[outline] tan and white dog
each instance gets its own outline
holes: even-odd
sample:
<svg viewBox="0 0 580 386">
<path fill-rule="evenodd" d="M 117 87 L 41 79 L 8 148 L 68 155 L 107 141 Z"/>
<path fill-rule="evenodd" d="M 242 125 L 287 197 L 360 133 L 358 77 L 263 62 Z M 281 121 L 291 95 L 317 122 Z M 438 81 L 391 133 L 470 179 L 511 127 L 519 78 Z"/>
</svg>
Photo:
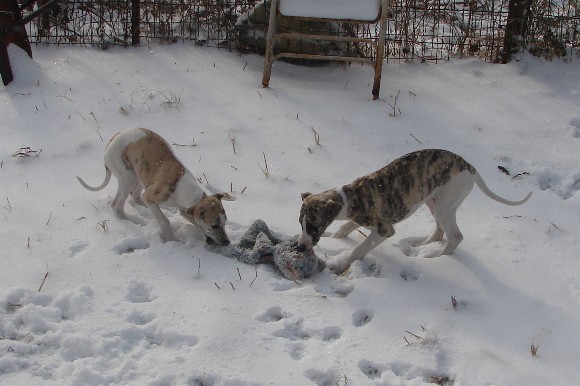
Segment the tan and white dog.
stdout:
<svg viewBox="0 0 580 386">
<path fill-rule="evenodd" d="M 162 211 L 160 205 L 179 209 L 182 216 L 190 222 L 198 226 L 205 236 L 206 242 L 227 246 L 230 242 L 225 230 L 226 214 L 221 201 L 235 199 L 226 193 L 210 195 L 201 187 L 193 175 L 177 158 L 169 145 L 161 136 L 150 130 L 143 128 L 129 128 L 113 136 L 105 149 L 104 160 L 106 173 L 104 182 L 98 187 L 89 186 L 81 178 L 77 177 L 82 186 L 91 191 L 98 191 L 106 188 L 113 173 L 118 181 L 118 188 L 111 206 L 118 218 L 126 219 L 124 207 L 129 194 L 139 204 L 149 208 L 161 228 L 161 238 L 164 242 L 176 239 L 169 221 Z"/>
<path fill-rule="evenodd" d="M 435 149 L 412 152 L 396 160 L 377 171 L 357 179 L 349 184 L 317 194 L 303 193 L 299 220 L 303 230 L 298 243 L 305 248 L 311 248 L 317 244 L 327 227 L 335 220 L 349 220 L 331 236 L 335 238 L 345 237 L 360 226 L 370 229 L 370 233 L 362 243 L 355 247 L 345 260 L 329 264 L 330 269 L 338 273 L 345 271 L 353 262 L 362 258 L 370 251 L 395 233 L 393 225 L 404 220 L 413 214 L 423 203 L 427 205 L 435 219 L 436 228 L 432 235 L 422 240 L 420 245 L 442 240 L 445 234 L 446 243 L 442 250 L 432 253 L 429 257 L 451 254 L 463 239 L 456 222 L 456 211 L 475 184 L 489 197 L 501 203 L 514 206 L 523 204 L 528 200 L 532 192 L 520 201 L 511 201 L 498 196 L 489 189 L 475 168 L 459 156 L 448 151 Z"/>
</svg>

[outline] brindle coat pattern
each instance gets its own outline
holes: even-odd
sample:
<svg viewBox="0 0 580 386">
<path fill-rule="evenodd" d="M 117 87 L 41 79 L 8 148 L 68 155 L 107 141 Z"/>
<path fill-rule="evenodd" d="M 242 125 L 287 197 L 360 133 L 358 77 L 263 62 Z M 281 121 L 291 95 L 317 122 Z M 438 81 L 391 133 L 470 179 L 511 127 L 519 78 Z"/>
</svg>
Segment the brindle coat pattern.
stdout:
<svg viewBox="0 0 580 386">
<path fill-rule="evenodd" d="M 507 205 L 521 205 L 528 200 L 532 192 L 520 201 L 511 201 L 497 195 L 488 188 L 476 169 L 461 157 L 446 150 L 429 149 L 413 152 L 401 157 L 374 173 L 361 177 L 346 185 L 317 194 L 303 193 L 302 197 L 303 201 L 299 220 L 302 226 L 301 245 L 306 248 L 316 245 L 323 233 L 334 220 L 349 220 L 332 236 L 336 238 L 344 237 L 361 225 L 372 231 L 362 243 L 356 246 L 345 261 L 329 264 L 330 268 L 338 273 L 344 271 L 354 261 L 361 258 L 395 232 L 393 225 L 404 220 L 416 211 L 418 207 L 425 203 L 435 218 L 436 228 L 432 235 L 422 240 L 422 245 L 442 240 L 444 234 L 448 238 L 444 247 L 440 252 L 432 251 L 424 256 L 431 257 L 452 253 L 463 238 L 456 222 L 456 211 L 475 184 L 490 198 Z"/>
<path fill-rule="evenodd" d="M 376 227 L 380 235 L 386 237 L 391 236 L 387 224 L 394 224 L 402 221 L 417 202 L 421 202 L 438 187 L 446 184 L 455 175 L 465 170 L 474 175 L 476 169 L 462 158 L 448 151 L 432 149 L 407 154 L 377 171 L 366 176 L 359 178 L 342 188 L 349 203 L 347 217 L 359 225 L 366 227 Z"/>
</svg>

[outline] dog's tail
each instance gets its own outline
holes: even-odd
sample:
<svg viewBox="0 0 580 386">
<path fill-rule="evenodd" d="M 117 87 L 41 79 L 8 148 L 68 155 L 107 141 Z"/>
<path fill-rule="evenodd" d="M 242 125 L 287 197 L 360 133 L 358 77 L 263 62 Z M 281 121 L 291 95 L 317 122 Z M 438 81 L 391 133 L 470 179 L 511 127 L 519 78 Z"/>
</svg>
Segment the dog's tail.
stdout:
<svg viewBox="0 0 580 386">
<path fill-rule="evenodd" d="M 111 178 L 111 171 L 106 167 L 105 166 L 106 172 L 106 173 L 104 181 L 100 186 L 94 187 L 90 186 L 86 183 L 79 177 L 77 175 L 77 178 L 81 185 L 88 190 L 93 191 L 99 191 L 105 188 L 108 184 Z"/>
<path fill-rule="evenodd" d="M 522 199 L 518 201 L 514 201 L 508 200 L 496 194 L 490 190 L 478 172 L 475 172 L 475 181 L 480 190 L 489 197 L 496 201 L 497 201 L 506 205 L 515 206 L 521 205 L 525 203 L 529 199 L 533 192 L 531 191 Z"/>
</svg>

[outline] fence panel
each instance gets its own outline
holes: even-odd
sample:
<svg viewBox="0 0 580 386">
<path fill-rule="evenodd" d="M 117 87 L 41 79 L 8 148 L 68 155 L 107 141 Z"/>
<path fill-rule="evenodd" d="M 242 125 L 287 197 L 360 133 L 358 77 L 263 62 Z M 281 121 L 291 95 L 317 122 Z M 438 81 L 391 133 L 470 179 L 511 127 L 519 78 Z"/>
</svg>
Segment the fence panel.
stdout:
<svg viewBox="0 0 580 386">
<path fill-rule="evenodd" d="M 32 43 L 97 45 L 103 48 L 114 45 L 173 43 L 191 39 L 195 44 L 251 51 L 256 48 L 245 39 L 239 39 L 241 33 L 254 35 L 256 39 L 263 38 L 264 28 L 254 19 L 254 6 L 263 6 L 263 1 L 251 0 L 62 0 L 48 14 L 30 23 L 28 31 Z M 415 60 L 430 61 L 445 60 L 452 56 L 476 55 L 487 61 L 501 61 L 510 0 L 391 0 L 385 54 L 387 60 Z M 580 0 L 527 0 L 531 2 L 526 22 L 527 29 L 520 42 L 539 55 L 550 57 L 578 51 L 580 47 Z M 336 26 L 336 34 L 376 37 L 378 29 L 344 24 Z M 341 46 L 337 50 L 348 50 L 358 55 L 371 55 L 371 50 L 356 46 Z M 252 29 L 239 27 L 251 25 Z"/>
</svg>

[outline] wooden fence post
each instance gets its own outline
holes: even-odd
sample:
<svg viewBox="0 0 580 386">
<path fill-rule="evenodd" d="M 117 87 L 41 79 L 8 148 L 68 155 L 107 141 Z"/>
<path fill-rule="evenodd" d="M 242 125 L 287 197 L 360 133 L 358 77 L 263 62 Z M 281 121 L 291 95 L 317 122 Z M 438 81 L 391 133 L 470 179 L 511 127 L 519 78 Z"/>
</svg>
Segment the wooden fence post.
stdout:
<svg viewBox="0 0 580 386">
<path fill-rule="evenodd" d="M 132 45 L 135 46 L 140 44 L 140 0 L 132 0 L 132 8 L 131 23 L 131 27 Z"/>
<path fill-rule="evenodd" d="M 526 41 L 527 28 L 528 24 L 528 19 L 530 12 L 531 0 L 509 0 L 508 14 L 505 29 L 504 44 L 503 51 L 501 58 L 502 63 L 506 63 L 510 61 L 513 54 L 517 52 L 521 43 Z"/>
</svg>

